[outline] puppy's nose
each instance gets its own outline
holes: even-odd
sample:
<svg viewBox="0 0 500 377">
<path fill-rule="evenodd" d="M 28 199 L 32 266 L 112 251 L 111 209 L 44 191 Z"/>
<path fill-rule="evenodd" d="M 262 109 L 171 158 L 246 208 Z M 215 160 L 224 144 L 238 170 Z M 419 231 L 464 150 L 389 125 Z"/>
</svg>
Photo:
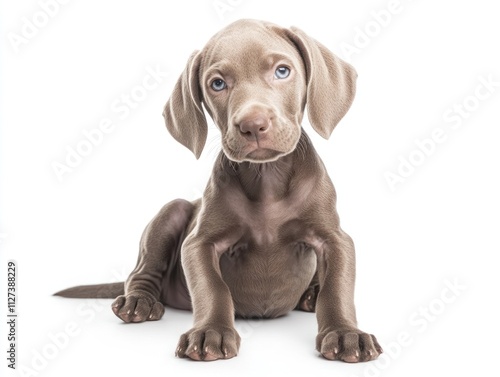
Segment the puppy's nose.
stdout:
<svg viewBox="0 0 500 377">
<path fill-rule="evenodd" d="M 270 120 L 267 116 L 259 115 L 257 116 L 251 117 L 244 119 L 240 122 L 239 127 L 241 132 L 246 138 L 253 139 L 258 139 L 262 137 L 269 129 L 270 125 Z"/>
</svg>

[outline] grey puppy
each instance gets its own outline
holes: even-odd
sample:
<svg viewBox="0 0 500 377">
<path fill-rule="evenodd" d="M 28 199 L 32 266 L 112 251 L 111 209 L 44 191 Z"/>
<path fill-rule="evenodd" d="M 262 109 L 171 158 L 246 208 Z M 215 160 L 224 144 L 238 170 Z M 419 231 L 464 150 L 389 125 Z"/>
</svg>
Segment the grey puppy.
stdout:
<svg viewBox="0 0 500 377">
<path fill-rule="evenodd" d="M 211 38 L 203 49 L 192 54 L 164 109 L 167 129 L 176 140 L 188 148 L 199 158 L 206 141 L 207 125 L 204 108 L 221 131 L 222 147 L 202 198 L 195 201 L 175 200 L 165 205 L 146 228 L 141 240 L 137 266 L 124 283 L 74 287 L 56 294 L 67 297 L 116 297 L 112 305 L 113 312 L 126 323 L 161 319 L 165 305 L 193 311 L 194 327 L 181 336 L 176 352 L 177 356 L 200 360 L 227 359 L 236 356 L 240 345 L 240 338 L 234 326 L 234 317 L 265 318 L 279 317 L 296 308 L 317 313 L 318 330 L 315 347 L 326 359 L 356 362 L 375 359 L 382 351 L 375 337 L 357 329 L 354 301 L 355 255 L 352 239 L 340 228 L 334 187 L 321 160 L 301 126 L 305 106 L 313 129 L 327 139 L 353 102 L 357 74 L 353 67 L 332 54 L 329 50 L 297 28 L 286 29 L 263 21 L 241 20 L 228 26 Z"/>
</svg>

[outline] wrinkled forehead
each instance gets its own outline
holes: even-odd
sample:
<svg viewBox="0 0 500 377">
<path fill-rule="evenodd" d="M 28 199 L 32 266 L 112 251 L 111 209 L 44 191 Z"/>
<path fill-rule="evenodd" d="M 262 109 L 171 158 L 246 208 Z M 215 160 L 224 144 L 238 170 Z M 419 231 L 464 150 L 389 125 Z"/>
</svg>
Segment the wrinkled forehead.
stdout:
<svg viewBox="0 0 500 377">
<path fill-rule="evenodd" d="M 271 27 L 263 25 L 250 23 L 250 24 L 231 25 L 214 36 L 207 44 L 203 50 L 203 71 L 219 66 L 224 67 L 238 67 L 243 65 L 249 68 L 253 67 L 258 68 L 265 68 L 274 64 L 278 61 L 288 60 L 293 64 L 302 64 L 302 60 L 297 50 L 292 42 L 288 39 L 284 30 L 278 27 Z"/>
</svg>

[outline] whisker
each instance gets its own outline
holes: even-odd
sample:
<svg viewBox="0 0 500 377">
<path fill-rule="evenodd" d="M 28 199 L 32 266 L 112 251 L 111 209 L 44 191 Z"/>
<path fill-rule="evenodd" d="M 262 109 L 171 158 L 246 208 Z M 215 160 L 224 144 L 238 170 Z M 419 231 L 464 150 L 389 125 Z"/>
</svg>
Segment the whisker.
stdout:
<svg viewBox="0 0 500 377">
<path fill-rule="evenodd" d="M 210 137 L 207 142 L 207 147 L 208 155 L 213 158 L 215 159 L 219 153 L 221 149 L 221 142 L 220 135 L 217 135 L 217 134 Z"/>
</svg>

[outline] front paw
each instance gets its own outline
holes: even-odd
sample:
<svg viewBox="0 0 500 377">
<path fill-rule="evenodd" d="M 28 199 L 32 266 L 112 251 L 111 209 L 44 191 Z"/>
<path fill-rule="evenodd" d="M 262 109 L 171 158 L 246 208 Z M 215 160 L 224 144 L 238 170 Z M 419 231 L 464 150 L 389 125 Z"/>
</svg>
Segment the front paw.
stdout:
<svg viewBox="0 0 500 377">
<path fill-rule="evenodd" d="M 316 339 L 316 348 L 326 359 L 333 360 L 339 360 L 352 363 L 359 362 L 368 361 L 376 359 L 383 351 L 374 335 L 368 334 L 356 329 L 336 330 L 325 331 L 319 334 Z"/>
<path fill-rule="evenodd" d="M 196 327 L 181 336 L 180 340 L 177 347 L 176 352 L 176 357 L 187 357 L 193 360 L 197 360 L 210 361 L 220 359 L 228 359 L 236 356 L 239 349 L 241 339 L 236 330 L 232 327 L 212 325 Z"/>
<path fill-rule="evenodd" d="M 115 314 L 126 323 L 134 322 L 138 322 L 159 320 L 163 315 L 165 310 L 164 305 L 160 302 L 151 294 L 145 291 L 132 291 L 125 295 L 118 296 L 112 304 L 112 309 Z"/>
</svg>

